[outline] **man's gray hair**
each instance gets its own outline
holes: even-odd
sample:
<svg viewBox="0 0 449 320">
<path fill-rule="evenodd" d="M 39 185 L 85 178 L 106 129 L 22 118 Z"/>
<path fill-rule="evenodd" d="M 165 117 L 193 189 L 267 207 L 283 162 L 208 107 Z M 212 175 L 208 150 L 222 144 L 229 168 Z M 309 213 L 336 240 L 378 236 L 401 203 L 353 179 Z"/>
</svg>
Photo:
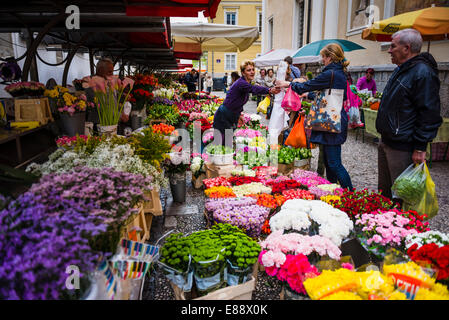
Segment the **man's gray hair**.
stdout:
<svg viewBox="0 0 449 320">
<path fill-rule="evenodd" d="M 403 45 L 409 45 L 412 53 L 420 53 L 422 48 L 423 40 L 421 34 L 417 30 L 409 28 L 410 29 L 404 29 L 397 32 L 392 35 L 392 39 L 393 38 L 399 37 L 399 43 Z"/>
</svg>

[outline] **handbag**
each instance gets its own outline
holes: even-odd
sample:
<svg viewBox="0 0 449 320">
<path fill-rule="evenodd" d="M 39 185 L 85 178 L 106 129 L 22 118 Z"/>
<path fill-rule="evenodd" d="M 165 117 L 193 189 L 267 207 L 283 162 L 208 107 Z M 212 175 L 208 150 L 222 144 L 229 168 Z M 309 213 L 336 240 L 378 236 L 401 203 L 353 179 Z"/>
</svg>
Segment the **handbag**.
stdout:
<svg viewBox="0 0 449 320">
<path fill-rule="evenodd" d="M 330 87 L 329 89 L 322 90 L 316 97 L 312 105 L 308 116 L 305 121 L 305 128 L 317 131 L 321 131 L 335 133 L 341 133 L 341 110 L 343 106 L 344 93 L 344 89 L 332 89 L 334 74 L 332 71 Z"/>
<path fill-rule="evenodd" d="M 290 86 L 287 90 L 281 103 L 281 106 L 286 112 L 297 111 L 301 108 L 301 99 L 298 94 L 291 89 L 291 87 Z"/>
</svg>

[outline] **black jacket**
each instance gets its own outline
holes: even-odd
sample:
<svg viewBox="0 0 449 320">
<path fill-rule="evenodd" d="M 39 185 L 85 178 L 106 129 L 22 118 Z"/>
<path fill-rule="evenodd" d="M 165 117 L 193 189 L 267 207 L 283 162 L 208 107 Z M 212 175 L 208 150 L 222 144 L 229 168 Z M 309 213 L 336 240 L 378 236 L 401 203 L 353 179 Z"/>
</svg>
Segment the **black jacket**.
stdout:
<svg viewBox="0 0 449 320">
<path fill-rule="evenodd" d="M 438 75 L 437 63 L 429 53 L 422 53 L 396 68 L 384 89 L 377 116 L 376 123 L 376 129 L 381 135 L 382 141 L 393 149 L 408 151 L 418 150 L 425 151 L 428 143 L 432 141 L 437 135 L 438 129 L 442 122 L 440 114 L 440 98 L 439 94 L 440 86 L 440 81 Z"/>
<path fill-rule="evenodd" d="M 195 76 L 194 76 L 189 72 L 185 75 L 184 82 L 187 86 L 189 92 L 193 92 L 196 91 L 196 82 L 198 78 Z"/>
</svg>

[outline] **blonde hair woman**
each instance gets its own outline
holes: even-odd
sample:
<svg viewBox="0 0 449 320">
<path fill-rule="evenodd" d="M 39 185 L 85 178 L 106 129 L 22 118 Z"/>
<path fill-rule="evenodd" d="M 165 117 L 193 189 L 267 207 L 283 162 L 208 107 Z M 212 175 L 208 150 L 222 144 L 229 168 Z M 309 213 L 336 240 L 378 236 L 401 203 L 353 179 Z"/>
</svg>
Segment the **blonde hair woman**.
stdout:
<svg viewBox="0 0 449 320">
<path fill-rule="evenodd" d="M 300 94 L 302 98 L 308 97 L 310 99 L 314 99 L 314 95 L 313 91 L 319 91 L 331 88 L 334 89 L 344 89 L 344 100 L 346 100 L 347 78 L 345 73 L 349 63 L 344 56 L 344 52 L 338 44 L 332 43 L 325 46 L 320 52 L 324 68 L 320 74 L 312 80 L 306 82 L 292 81 L 294 82 L 280 81 L 275 82 L 282 87 L 291 87 L 296 93 Z M 341 161 L 341 145 L 346 141 L 347 135 L 348 117 L 342 105 L 341 112 L 341 133 L 335 133 L 312 130 L 310 141 L 313 143 L 322 145 L 327 178 L 330 182 L 335 183 L 339 182 L 342 188 L 347 188 L 353 190 L 352 182 L 348 173 Z"/>
<path fill-rule="evenodd" d="M 225 129 L 235 129 L 240 120 L 243 107 L 247 102 L 249 98 L 249 94 L 260 95 L 275 94 L 280 92 L 280 88 L 275 87 L 269 88 L 250 84 L 255 78 L 255 66 L 254 62 L 247 60 L 241 64 L 240 69 L 242 76 L 234 82 L 227 93 L 225 100 L 215 113 L 214 118 L 213 127 L 221 133 L 221 139 L 214 138 L 214 142 L 222 141 L 224 146 Z M 232 141 L 230 141 L 230 146 L 232 146 Z"/>
</svg>

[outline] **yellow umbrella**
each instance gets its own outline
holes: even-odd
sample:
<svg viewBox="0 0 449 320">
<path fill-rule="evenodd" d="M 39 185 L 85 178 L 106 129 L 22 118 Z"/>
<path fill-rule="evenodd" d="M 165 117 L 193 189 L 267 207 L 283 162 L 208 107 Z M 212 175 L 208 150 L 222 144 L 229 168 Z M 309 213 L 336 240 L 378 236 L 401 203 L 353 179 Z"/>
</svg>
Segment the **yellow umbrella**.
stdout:
<svg viewBox="0 0 449 320">
<path fill-rule="evenodd" d="M 375 22 L 367 29 L 363 30 L 362 39 L 387 42 L 391 40 L 391 35 L 400 30 L 410 28 L 415 29 L 421 33 L 424 41 L 432 41 L 448 39 L 449 29 L 449 7 L 433 7 L 405 13 L 383 20 Z"/>
</svg>

